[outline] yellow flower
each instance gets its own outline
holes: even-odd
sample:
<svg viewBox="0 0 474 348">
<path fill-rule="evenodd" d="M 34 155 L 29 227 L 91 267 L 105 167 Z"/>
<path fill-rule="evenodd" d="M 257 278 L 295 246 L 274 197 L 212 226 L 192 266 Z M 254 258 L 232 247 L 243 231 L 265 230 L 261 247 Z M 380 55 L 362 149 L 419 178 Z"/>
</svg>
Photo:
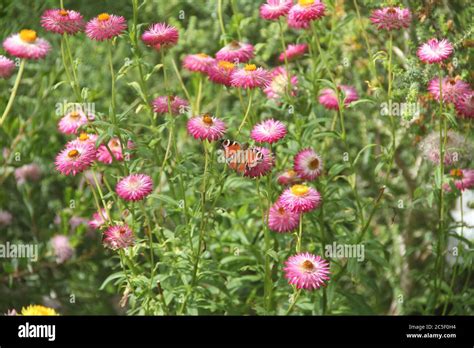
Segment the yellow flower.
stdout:
<svg viewBox="0 0 474 348">
<path fill-rule="evenodd" d="M 39 305 L 29 305 L 27 308 L 23 307 L 21 311 L 21 315 L 28 316 L 55 316 L 59 315 L 54 309 Z"/>
</svg>

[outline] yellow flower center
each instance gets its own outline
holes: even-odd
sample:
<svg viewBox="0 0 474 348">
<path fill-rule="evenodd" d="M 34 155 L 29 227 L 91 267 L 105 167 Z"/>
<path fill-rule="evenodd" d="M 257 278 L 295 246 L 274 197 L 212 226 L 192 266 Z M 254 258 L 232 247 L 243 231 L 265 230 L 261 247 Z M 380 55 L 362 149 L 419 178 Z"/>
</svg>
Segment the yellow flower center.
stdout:
<svg viewBox="0 0 474 348">
<path fill-rule="evenodd" d="M 68 153 L 68 157 L 72 159 L 78 157 L 79 155 L 79 151 L 75 149 L 71 150 Z"/>
<path fill-rule="evenodd" d="M 314 265 L 311 261 L 307 260 L 306 260 L 301 264 L 302 268 L 306 271 L 311 271 L 315 269 Z"/>
<path fill-rule="evenodd" d="M 314 0 L 298 0 L 298 4 L 303 7 L 307 7 L 313 4 L 314 2 Z"/>
<path fill-rule="evenodd" d="M 37 37 L 36 31 L 28 29 L 24 29 L 20 31 L 20 37 L 22 41 L 29 43 L 33 43 L 36 41 Z"/>
<path fill-rule="evenodd" d="M 100 21 L 106 21 L 110 19 L 110 15 L 107 13 L 103 13 L 101 14 L 96 18 Z"/>
<path fill-rule="evenodd" d="M 68 15 L 68 11 L 63 9 L 62 8 L 59 12 L 60 15 L 63 16 L 67 16 Z"/>
<path fill-rule="evenodd" d="M 246 64 L 244 68 L 245 71 L 255 71 L 257 68 L 255 64 Z"/>
<path fill-rule="evenodd" d="M 287 175 L 290 177 L 292 177 L 296 176 L 296 172 L 293 170 L 291 169 L 287 171 Z"/>
<path fill-rule="evenodd" d="M 30 305 L 30 306 L 22 308 L 21 314 L 25 316 L 55 316 L 59 314 L 53 309 L 39 305 Z"/>
<path fill-rule="evenodd" d="M 311 170 L 315 170 L 319 168 L 320 163 L 318 159 L 316 158 L 315 158 L 309 163 L 309 167 Z"/>
<path fill-rule="evenodd" d="M 303 196 L 307 194 L 310 188 L 304 185 L 293 185 L 291 188 L 292 195 L 293 194 L 297 196 Z"/>
<path fill-rule="evenodd" d="M 213 125 L 213 121 L 211 116 L 209 114 L 205 114 L 202 118 L 202 120 L 205 124 L 210 126 Z"/>
<path fill-rule="evenodd" d="M 219 61 L 218 64 L 219 67 L 227 70 L 231 70 L 234 69 L 235 65 L 233 63 L 225 61 Z"/>
<path fill-rule="evenodd" d="M 206 58 L 210 57 L 206 54 L 204 53 L 200 53 L 196 55 L 199 57 L 202 58 Z"/>
<path fill-rule="evenodd" d="M 89 140 L 89 135 L 87 134 L 88 133 L 82 132 L 79 137 L 79 139 L 80 141 L 84 141 Z"/>
<path fill-rule="evenodd" d="M 80 116 L 79 112 L 75 111 L 73 111 L 70 113 L 70 117 L 76 119 L 80 117 Z"/>
<path fill-rule="evenodd" d="M 461 178 L 463 177 L 463 174 L 461 169 L 452 169 L 450 172 L 450 174 L 452 177 Z"/>
</svg>

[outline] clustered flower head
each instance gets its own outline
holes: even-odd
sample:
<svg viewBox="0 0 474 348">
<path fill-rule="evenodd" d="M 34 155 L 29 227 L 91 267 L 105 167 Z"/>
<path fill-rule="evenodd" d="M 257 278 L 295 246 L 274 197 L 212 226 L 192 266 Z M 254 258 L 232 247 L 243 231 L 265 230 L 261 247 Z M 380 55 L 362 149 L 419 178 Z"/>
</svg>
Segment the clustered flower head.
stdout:
<svg viewBox="0 0 474 348">
<path fill-rule="evenodd" d="M 58 124 L 58 128 L 61 133 L 66 134 L 76 134 L 79 128 L 87 123 L 88 119 L 85 113 L 81 111 L 71 111 L 61 118 Z"/>
<path fill-rule="evenodd" d="M 232 42 L 228 44 L 222 48 L 217 52 L 215 56 L 217 60 L 222 60 L 234 63 L 234 64 L 245 63 L 251 60 L 254 56 L 254 49 L 253 45 L 236 41 L 232 41 Z"/>
<path fill-rule="evenodd" d="M 98 41 L 110 40 L 119 35 L 127 28 L 127 26 L 125 18 L 121 16 L 111 15 L 107 13 L 102 13 L 88 22 L 85 30 L 86 34 L 90 39 Z"/>
<path fill-rule="evenodd" d="M 135 201 L 142 200 L 152 192 L 153 188 L 153 182 L 150 176 L 143 174 L 132 174 L 124 178 L 119 181 L 116 186 L 116 191 L 119 197 L 125 200 L 130 201 Z"/>
<path fill-rule="evenodd" d="M 370 19 L 377 29 L 381 29 L 389 31 L 394 30 L 398 30 L 404 28 L 408 28 L 410 24 L 411 20 L 411 12 L 407 9 L 403 9 L 399 7 L 384 7 L 373 11 Z"/>
<path fill-rule="evenodd" d="M 55 235 L 51 240 L 51 244 L 55 255 L 56 257 L 56 262 L 60 264 L 61 263 L 63 263 L 72 257 L 74 253 L 74 250 L 71 245 L 68 237 L 64 235 Z"/>
<path fill-rule="evenodd" d="M 213 58 L 208 55 L 203 53 L 201 53 L 197 54 L 187 55 L 184 60 L 183 65 L 184 68 L 190 71 L 195 72 L 207 73 L 209 68 L 214 62 L 214 58 Z"/>
<path fill-rule="evenodd" d="M 455 101 L 455 108 L 456 110 L 458 115 L 465 118 L 474 118 L 474 91 L 470 90 L 471 91 L 467 92 L 456 100 Z"/>
<path fill-rule="evenodd" d="M 326 285 L 325 282 L 329 280 L 329 263 L 320 257 L 309 253 L 300 253 L 290 257 L 285 263 L 286 267 L 284 268 L 285 276 L 288 280 L 289 283 L 294 285 L 299 289 L 314 290 Z"/>
<path fill-rule="evenodd" d="M 189 103 L 185 100 L 177 96 L 171 96 L 160 96 L 153 100 L 152 104 L 153 108 L 153 111 L 157 113 L 162 115 L 170 113 L 173 115 L 179 115 L 180 113 L 184 113 L 185 109 L 189 106 Z"/>
<path fill-rule="evenodd" d="M 264 91 L 269 99 L 274 99 L 278 100 L 282 98 L 288 88 L 288 83 L 290 82 L 291 86 L 290 91 L 290 96 L 296 96 L 298 81 L 298 79 L 296 75 L 291 76 L 290 81 L 289 80 L 287 71 L 282 67 L 276 67 L 270 74 L 271 80 L 267 87 L 264 90 Z"/>
<path fill-rule="evenodd" d="M 325 4 L 318 0 L 299 0 L 290 10 L 288 16 L 288 20 L 308 23 L 311 21 L 316 20 L 322 18 L 325 14 Z"/>
<path fill-rule="evenodd" d="M 17 34 L 12 35 L 3 41 L 3 46 L 6 52 L 11 55 L 19 58 L 30 59 L 35 60 L 44 58 L 48 54 L 51 49 L 49 42 L 44 39 L 38 37 L 36 31 L 28 29 L 23 29 Z"/>
<path fill-rule="evenodd" d="M 251 132 L 251 138 L 260 143 L 273 143 L 278 141 L 285 137 L 287 132 L 286 127 L 283 123 L 277 120 L 271 119 L 267 119 L 254 126 Z"/>
<path fill-rule="evenodd" d="M 88 225 L 92 228 L 94 229 L 98 229 L 105 225 L 109 218 L 107 214 L 107 212 L 105 208 L 101 208 L 100 211 L 93 213 L 92 218 L 92 219 L 88 221 Z"/>
<path fill-rule="evenodd" d="M 259 152 L 262 156 L 261 160 L 257 161 L 251 166 L 244 171 L 244 176 L 252 178 L 257 178 L 268 174 L 272 169 L 274 164 L 274 160 L 273 155 L 270 150 L 264 147 L 254 147 L 253 151 Z"/>
<path fill-rule="evenodd" d="M 223 85 L 229 87 L 233 84 L 231 83 L 232 79 L 232 75 L 236 69 L 236 64 L 223 60 L 215 61 L 208 67 L 207 71 L 208 79 L 214 83 Z"/>
<path fill-rule="evenodd" d="M 47 9 L 43 14 L 41 18 L 41 25 L 48 31 L 59 34 L 68 34 L 73 35 L 79 32 L 83 31 L 85 24 L 82 15 L 78 12 L 73 10 L 59 9 Z"/>
<path fill-rule="evenodd" d="M 302 150 L 295 156 L 294 163 L 294 170 L 298 175 L 302 179 L 310 181 L 315 179 L 321 175 L 323 167 L 322 159 L 312 148 L 307 148 Z"/>
<path fill-rule="evenodd" d="M 103 237 L 103 242 L 105 246 L 113 250 L 123 249 L 134 245 L 135 239 L 132 229 L 128 225 L 124 224 L 116 225 L 111 226 L 104 232 Z"/>
<path fill-rule="evenodd" d="M 428 85 L 428 90 L 430 94 L 435 100 L 439 101 L 441 94 L 443 101 L 449 103 L 449 102 L 454 103 L 459 100 L 466 95 L 471 92 L 469 84 L 457 78 L 446 77 L 441 80 L 441 92 L 440 89 L 440 81 L 439 77 L 438 77 L 431 80 Z"/>
<path fill-rule="evenodd" d="M 454 185 L 458 190 L 463 191 L 474 187 L 474 169 L 453 169 L 450 171 L 450 175 L 454 180 Z M 451 187 L 447 183 L 443 185 L 443 189 L 447 191 L 451 191 Z"/>
<path fill-rule="evenodd" d="M 438 41 L 435 37 L 427 42 L 422 44 L 418 49 L 417 54 L 420 60 L 424 62 L 429 64 L 438 63 L 446 59 L 451 55 L 453 51 L 453 46 L 448 40 L 444 39 Z"/>
<path fill-rule="evenodd" d="M 221 138 L 224 134 L 226 130 L 225 123 L 221 120 L 215 117 L 208 114 L 205 114 L 201 116 L 197 116 L 192 118 L 188 120 L 187 127 L 188 133 L 196 139 L 212 141 L 215 141 Z"/>
<path fill-rule="evenodd" d="M 287 15 L 289 11 L 293 4 L 293 0 L 268 0 L 263 4 L 259 8 L 261 18 L 268 20 L 276 20 L 281 17 Z"/>
<path fill-rule="evenodd" d="M 141 38 L 144 43 L 149 46 L 153 46 L 160 49 L 164 47 L 170 47 L 174 45 L 178 42 L 179 37 L 179 33 L 177 29 L 173 26 L 169 25 L 165 23 L 154 23 L 143 33 Z M 160 45 L 157 47 L 155 46 Z"/>
<path fill-rule="evenodd" d="M 0 55 L 0 78 L 4 78 L 5 79 L 9 78 L 12 74 L 15 68 L 15 63 L 10 59 L 2 55 Z"/>
<path fill-rule="evenodd" d="M 56 169 L 65 175 L 75 175 L 78 173 L 82 172 L 90 166 L 94 160 L 96 156 L 96 152 L 94 146 L 87 142 L 79 143 L 81 142 L 76 142 L 66 146 L 64 150 L 63 150 L 57 155 L 55 163 L 56 165 Z"/>
<path fill-rule="evenodd" d="M 287 61 L 291 61 L 297 58 L 302 56 L 306 53 L 308 49 L 308 45 L 304 43 L 300 43 L 302 44 L 289 44 L 285 51 L 286 52 L 281 53 L 279 57 L 279 62 L 284 62 L 285 60 L 285 55 L 287 60 Z"/>
<path fill-rule="evenodd" d="M 239 68 L 232 74 L 231 81 L 232 86 L 245 89 L 264 88 L 268 87 L 271 81 L 271 77 L 270 73 L 266 70 L 253 64 L 246 64 L 243 68 Z"/>
<path fill-rule="evenodd" d="M 268 216 L 268 225 L 271 230 L 279 233 L 283 233 L 290 232 L 294 230 L 298 227 L 300 220 L 300 214 L 289 210 L 285 209 L 281 203 L 277 201 L 270 209 Z"/>
<path fill-rule="evenodd" d="M 303 184 L 296 184 L 287 189 L 281 194 L 280 198 L 280 202 L 284 208 L 297 213 L 305 213 L 315 209 L 319 207 L 322 202 L 322 198 L 318 191 L 313 188 Z"/>
<path fill-rule="evenodd" d="M 326 109 L 333 110 L 339 110 L 339 105 L 338 100 L 336 92 L 333 89 L 328 88 L 321 90 L 319 97 L 319 101 Z M 337 87 L 342 96 L 344 101 L 344 105 L 348 106 L 351 102 L 356 101 L 359 99 L 357 92 L 354 87 L 345 85 L 340 85 Z"/>
</svg>

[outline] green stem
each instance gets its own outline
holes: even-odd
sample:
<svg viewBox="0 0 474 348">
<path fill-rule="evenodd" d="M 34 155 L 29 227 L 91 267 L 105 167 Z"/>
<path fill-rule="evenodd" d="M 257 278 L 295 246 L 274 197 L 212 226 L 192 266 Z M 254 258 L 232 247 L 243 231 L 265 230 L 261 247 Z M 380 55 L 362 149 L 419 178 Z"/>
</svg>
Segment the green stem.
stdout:
<svg viewBox="0 0 474 348">
<path fill-rule="evenodd" d="M 25 59 L 21 59 L 20 65 L 18 73 L 9 99 L 6 107 L 0 119 L 0 127 L 2 126 L 12 107 L 14 100 L 16 96 L 17 92 L 23 73 L 26 61 Z"/>
<path fill-rule="evenodd" d="M 225 29 L 225 27 L 222 14 L 222 0 L 218 0 L 218 17 L 221 31 L 223 39 L 224 39 L 224 43 L 227 44 L 227 35 Z"/>
<path fill-rule="evenodd" d="M 249 96 L 248 103 L 244 117 L 238 129 L 238 134 L 240 134 L 241 130 L 243 127 L 249 115 L 252 104 L 253 95 L 253 91 L 249 89 L 248 92 Z"/>
<path fill-rule="evenodd" d="M 283 24 L 282 23 L 283 19 L 278 20 L 279 26 L 280 39 L 284 56 L 285 70 L 286 68 L 287 78 L 287 86 L 286 91 L 288 99 L 292 98 L 291 97 L 291 91 L 292 87 L 291 82 L 291 77 L 290 72 L 287 55 L 286 54 L 286 44 L 284 36 Z"/>
<path fill-rule="evenodd" d="M 115 80 L 115 76 L 113 64 L 112 53 L 112 43 L 111 41 L 108 45 L 108 60 L 111 78 L 111 106 L 110 104 L 111 110 L 111 116 L 112 122 L 116 128 L 117 125 L 116 120 L 116 101 Z"/>
</svg>

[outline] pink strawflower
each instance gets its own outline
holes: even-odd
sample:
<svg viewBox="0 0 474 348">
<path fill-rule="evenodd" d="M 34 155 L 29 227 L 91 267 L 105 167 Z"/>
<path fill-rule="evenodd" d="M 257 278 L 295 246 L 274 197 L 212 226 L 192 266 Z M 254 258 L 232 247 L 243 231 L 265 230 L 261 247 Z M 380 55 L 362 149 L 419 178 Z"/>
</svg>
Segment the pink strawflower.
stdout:
<svg viewBox="0 0 474 348">
<path fill-rule="evenodd" d="M 56 169 L 64 175 L 68 175 L 72 174 L 73 176 L 85 170 L 91 165 L 95 158 L 95 148 L 89 143 L 86 142 L 82 143 L 76 143 L 72 145 L 68 146 L 58 154 L 55 161 Z"/>
<path fill-rule="evenodd" d="M 9 37 L 3 42 L 3 46 L 7 53 L 18 58 L 31 59 L 35 60 L 44 58 L 48 54 L 51 49 L 51 45 L 45 39 L 39 38 L 34 30 L 24 29 L 17 34 L 15 34 Z"/>
<path fill-rule="evenodd" d="M 322 201 L 321 194 L 313 188 L 305 185 L 297 184 L 286 189 L 281 195 L 280 198 L 280 202 L 284 208 L 297 213 L 301 213 L 308 212 L 315 209 L 319 207 Z"/>
<path fill-rule="evenodd" d="M 242 43 L 237 41 L 233 41 L 222 48 L 217 52 L 215 56 L 217 60 L 222 60 L 234 63 L 234 64 L 245 63 L 254 57 L 254 49 L 253 45 L 246 43 Z"/>
<path fill-rule="evenodd" d="M 105 246 L 113 250 L 122 249 L 126 248 L 134 244 L 134 237 L 133 233 L 131 229 L 128 225 L 124 224 L 122 225 L 115 225 L 108 228 L 104 233 L 103 238 L 103 242 Z"/>
<path fill-rule="evenodd" d="M 153 46 L 155 49 L 160 50 L 164 46 L 169 47 L 175 45 L 178 41 L 179 37 L 179 33 L 177 29 L 173 26 L 169 25 L 165 23 L 156 23 L 151 25 L 143 34 L 141 38 L 144 43 L 149 46 Z"/>
<path fill-rule="evenodd" d="M 269 99 L 276 99 L 276 100 L 280 99 L 284 96 L 287 89 L 288 83 L 288 76 L 287 72 L 284 68 L 280 66 L 272 70 L 270 74 L 271 80 L 270 84 L 263 90 Z M 296 75 L 292 75 L 290 79 L 291 87 L 291 95 L 295 96 L 297 91 L 298 79 Z"/>
<path fill-rule="evenodd" d="M 469 84 L 457 78 L 446 77 L 441 80 L 441 89 L 442 98 L 444 102 L 456 102 L 465 95 L 471 92 Z M 439 101 L 440 97 L 440 81 L 439 77 L 438 77 L 431 80 L 428 85 L 428 90 L 430 94 L 435 100 Z"/>
<path fill-rule="evenodd" d="M 285 276 L 288 280 L 289 284 L 295 285 L 299 289 L 305 289 L 309 290 L 318 289 L 326 284 L 325 282 L 329 280 L 328 274 L 330 274 L 328 262 L 320 257 L 309 253 L 299 253 L 299 254 L 289 257 L 285 263 L 286 267 L 284 268 Z"/>
<path fill-rule="evenodd" d="M 0 227 L 5 227 L 11 224 L 13 219 L 13 217 L 11 213 L 7 211 L 1 210 L 0 211 Z"/>
<path fill-rule="evenodd" d="M 470 189 L 474 187 L 474 169 L 451 169 L 450 174 L 454 180 L 454 184 L 458 190 L 463 191 L 467 189 Z M 451 188 L 449 184 L 445 183 L 442 188 L 447 191 L 451 191 Z"/>
<path fill-rule="evenodd" d="M 95 148 L 95 144 L 98 137 L 98 135 L 96 134 L 92 134 L 84 132 L 80 132 L 82 133 L 77 137 L 66 144 L 67 147 L 72 146 L 73 146 L 78 143 L 87 143 L 91 145 Z"/>
<path fill-rule="evenodd" d="M 325 5 L 321 1 L 317 0 L 299 0 L 290 10 L 288 15 L 288 19 L 291 20 L 303 22 L 306 22 L 322 18 L 325 14 Z"/>
<path fill-rule="evenodd" d="M 246 168 L 243 174 L 246 177 L 254 178 L 264 176 L 270 172 L 273 167 L 274 163 L 274 159 L 272 154 L 269 149 L 262 147 L 254 147 L 254 150 L 258 152 L 262 155 L 261 160 L 253 161 L 251 165 L 249 164 L 248 168 Z"/>
<path fill-rule="evenodd" d="M 82 15 L 78 12 L 72 10 L 58 9 L 51 9 L 44 11 L 44 12 L 41 18 L 41 25 L 48 31 L 56 33 L 61 34 L 67 33 L 72 35 L 82 31 L 85 25 Z"/>
<path fill-rule="evenodd" d="M 9 78 L 12 74 L 14 69 L 15 69 L 15 63 L 11 60 L 2 55 L 0 55 L 0 78 L 5 78 L 5 79 Z"/>
<path fill-rule="evenodd" d="M 55 235 L 55 236 L 51 238 L 51 243 L 54 253 L 56 257 L 56 262 L 59 264 L 63 263 L 72 257 L 74 253 L 74 250 L 71 245 L 68 237 L 64 235 Z"/>
<path fill-rule="evenodd" d="M 444 151 L 444 165 L 450 166 L 465 160 L 467 161 L 471 159 L 474 149 L 470 141 L 462 135 L 451 130 L 448 130 L 446 140 L 446 145 Z M 420 143 L 419 147 L 426 159 L 437 165 L 440 163 L 440 135 L 438 131 L 434 131 L 424 138 Z M 444 133 L 442 136 L 444 142 Z"/>
<path fill-rule="evenodd" d="M 302 180 L 298 175 L 293 169 L 290 169 L 283 172 L 278 175 L 277 180 L 278 184 L 285 186 L 291 185 L 298 184 L 302 182 Z"/>
<path fill-rule="evenodd" d="M 143 199 L 151 193 L 153 189 L 153 182 L 150 176 L 143 174 L 132 174 L 124 178 L 119 181 L 116 186 L 116 191 L 119 197 L 125 200 L 130 201 L 138 201 Z"/>
<path fill-rule="evenodd" d="M 186 56 L 183 62 L 183 67 L 188 70 L 194 72 L 196 72 L 207 73 L 207 72 L 209 68 L 214 62 L 214 58 L 211 57 L 206 54 L 202 53 L 198 53 L 200 54 L 196 54 L 188 55 Z"/>
<path fill-rule="evenodd" d="M 93 212 L 92 219 L 88 221 L 88 225 L 92 228 L 94 229 L 98 229 L 106 223 L 109 219 L 107 215 L 107 212 L 105 208 L 101 208 L 100 212 L 98 211 L 94 213 Z"/>
<path fill-rule="evenodd" d="M 277 201 L 275 204 L 273 204 L 269 211 L 268 220 L 268 225 L 271 230 L 280 233 L 290 232 L 298 227 L 300 220 L 300 214 L 287 210 Z"/>
<path fill-rule="evenodd" d="M 221 120 L 208 114 L 204 114 L 203 116 L 197 116 L 192 118 L 188 120 L 187 127 L 188 133 L 196 139 L 214 141 L 220 139 L 226 131 L 225 123 Z"/>
<path fill-rule="evenodd" d="M 254 126 L 251 132 L 251 138 L 256 141 L 260 143 L 272 143 L 276 142 L 285 137 L 287 131 L 285 125 L 281 122 L 277 120 L 271 119 L 267 119 Z"/>
<path fill-rule="evenodd" d="M 98 41 L 102 41 L 111 39 L 119 35 L 126 30 L 127 26 L 125 18 L 121 16 L 111 15 L 107 13 L 102 13 L 88 22 L 85 30 L 86 34 L 90 39 Z"/>
<path fill-rule="evenodd" d="M 122 161 L 124 158 L 120 141 L 118 138 L 113 138 L 108 142 L 108 146 L 113 155 L 114 158 L 118 161 Z M 105 145 L 102 144 L 98 147 L 97 152 L 97 160 L 103 163 L 107 164 L 111 164 L 113 161 L 112 155 L 111 154 Z"/>
<path fill-rule="evenodd" d="M 18 314 L 16 310 L 17 309 L 12 308 L 14 309 L 10 309 L 7 311 L 8 312 L 3 315 L 7 316 L 17 316 Z"/>
<path fill-rule="evenodd" d="M 339 106 L 337 96 L 335 91 L 331 89 L 327 88 L 321 91 L 319 97 L 319 102 L 327 109 L 338 110 Z M 344 100 L 344 105 L 347 106 L 352 102 L 358 100 L 358 96 L 357 92 L 354 87 L 345 85 L 339 85 L 338 88 Z"/>
<path fill-rule="evenodd" d="M 305 29 L 309 28 L 310 24 L 310 21 L 301 21 L 294 19 L 296 18 L 287 17 L 287 21 L 288 27 L 295 29 Z"/>
<path fill-rule="evenodd" d="M 397 7 L 386 7 L 384 8 L 377 9 L 372 12 L 370 19 L 377 29 L 382 29 L 390 31 L 409 27 L 411 20 L 411 13 L 408 9 L 404 9 Z"/>
<path fill-rule="evenodd" d="M 323 164 L 322 160 L 318 154 L 311 148 L 307 148 L 302 150 L 295 156 L 294 161 L 294 169 L 300 178 L 311 181 L 314 180 L 321 175 L 323 168 Z"/>
<path fill-rule="evenodd" d="M 88 120 L 87 116 L 81 111 L 73 111 L 68 113 L 59 120 L 58 127 L 59 131 L 64 134 L 76 134 L 79 128 L 84 125 L 87 124 Z"/>
<path fill-rule="evenodd" d="M 268 0 L 260 6 L 260 14 L 261 18 L 268 20 L 275 20 L 282 16 L 287 15 L 289 11 L 293 4 L 293 0 Z"/>
<path fill-rule="evenodd" d="M 308 45 L 304 43 L 300 44 L 289 44 L 287 48 L 284 52 L 280 54 L 279 59 L 280 63 L 285 61 L 285 54 L 288 62 L 294 59 L 302 56 L 306 53 L 308 49 Z"/>
<path fill-rule="evenodd" d="M 17 182 L 17 185 L 23 185 L 25 182 L 30 181 L 36 181 L 40 179 L 41 175 L 41 171 L 40 167 L 36 164 L 35 163 L 31 163 L 22 166 L 16 169 L 15 170 L 14 175 Z"/>
<path fill-rule="evenodd" d="M 256 88 L 265 88 L 269 85 L 271 81 L 271 77 L 269 72 L 260 67 L 257 68 L 254 64 L 246 64 L 244 68 L 238 69 L 232 74 L 231 82 L 232 86 L 242 88 L 247 88 L 251 89 Z"/>
<path fill-rule="evenodd" d="M 172 115 L 177 115 L 185 112 L 186 108 L 190 105 L 187 101 L 179 97 L 175 96 L 160 96 L 154 99 L 152 103 L 154 112 L 161 114 L 168 114 L 170 109 Z M 168 98 L 169 100 L 169 106 L 168 103 Z"/>
<path fill-rule="evenodd" d="M 210 81 L 219 84 L 229 87 L 231 86 L 231 80 L 233 72 L 236 71 L 235 64 L 227 61 L 214 61 L 214 63 L 208 68 L 207 73 Z"/>
<path fill-rule="evenodd" d="M 459 116 L 467 118 L 474 118 L 474 91 L 471 90 L 471 91 L 465 94 L 459 98 L 455 101 L 455 108 Z"/>
<path fill-rule="evenodd" d="M 446 59 L 451 55 L 453 51 L 453 46 L 448 40 L 444 39 L 440 41 L 434 38 L 423 44 L 418 48 L 417 54 L 420 60 L 424 62 L 429 64 L 436 63 L 440 62 Z"/>
</svg>

